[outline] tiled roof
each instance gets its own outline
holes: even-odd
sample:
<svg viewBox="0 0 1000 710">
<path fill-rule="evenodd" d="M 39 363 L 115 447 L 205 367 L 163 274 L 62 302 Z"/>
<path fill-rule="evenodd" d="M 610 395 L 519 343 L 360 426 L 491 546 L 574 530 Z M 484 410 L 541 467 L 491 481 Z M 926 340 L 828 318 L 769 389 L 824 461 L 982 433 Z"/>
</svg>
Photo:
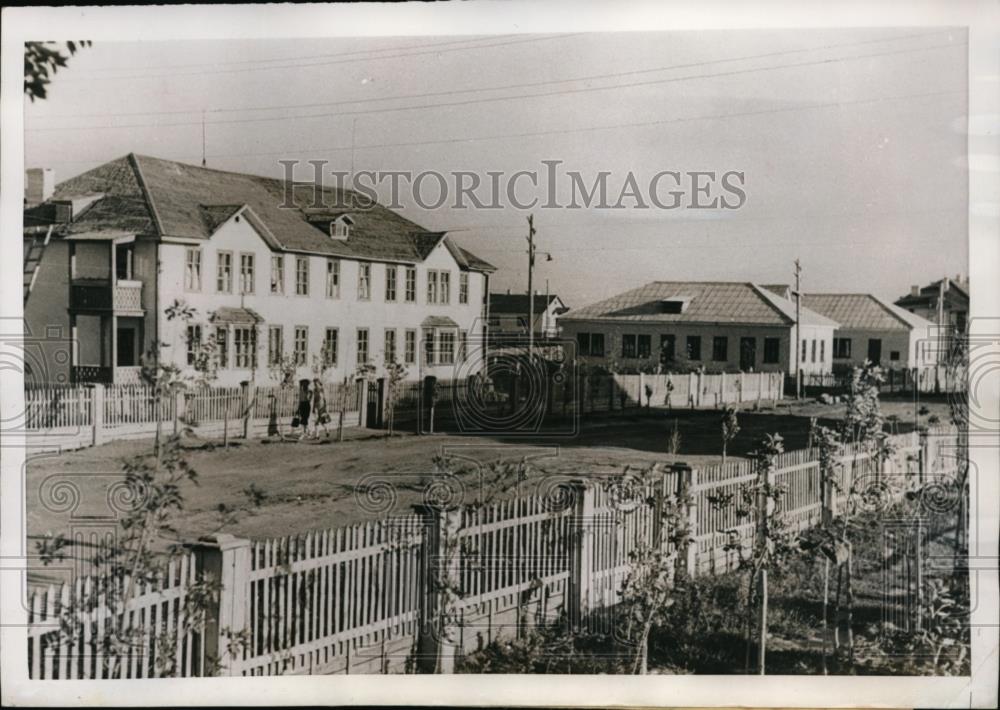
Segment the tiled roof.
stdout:
<svg viewBox="0 0 1000 710">
<path fill-rule="evenodd" d="M 509 314 L 526 315 L 529 308 L 529 294 L 503 294 L 491 293 L 489 305 L 491 314 Z M 558 298 L 555 294 L 549 294 L 546 301 L 546 296 L 540 294 L 535 296 L 534 303 L 535 313 L 542 313 L 550 304 Z"/>
<path fill-rule="evenodd" d="M 455 328 L 459 328 L 459 324 L 448 316 L 436 316 L 432 315 L 425 318 L 421 323 L 422 327 Z"/>
<path fill-rule="evenodd" d="M 603 320 L 629 322 L 672 323 L 731 323 L 780 326 L 792 325 L 795 321 L 795 304 L 761 287 L 749 282 L 670 282 L 656 281 L 588 306 L 576 309 L 564 316 L 563 320 Z M 835 327 L 834 321 L 803 307 L 800 312 L 802 325 L 823 325 Z M 664 312 L 661 301 L 683 299 L 688 302 L 681 313 Z"/>
<path fill-rule="evenodd" d="M 803 304 L 816 311 L 840 323 L 843 328 L 870 330 L 898 330 L 925 329 L 932 325 L 930 321 L 884 301 L 870 294 L 805 294 L 803 298 Z"/>
<path fill-rule="evenodd" d="M 453 244 L 444 233 L 432 233 L 379 204 L 363 207 L 362 197 L 352 191 L 305 183 L 287 183 L 283 180 L 204 168 L 177 162 L 132 154 L 105 164 L 57 185 L 54 200 L 98 192 L 104 195 L 69 225 L 68 231 L 89 231 L 112 228 L 146 234 L 191 239 L 209 239 L 215 228 L 245 204 L 270 231 L 284 250 L 375 260 L 419 263 L 444 239 L 453 253 L 464 254 L 465 269 L 491 271 L 495 268 Z M 323 221 L 314 208 L 317 190 L 321 190 L 322 202 L 329 207 L 330 219 L 349 212 L 354 222 L 348 239 L 331 239 Z M 44 205 L 25 213 L 30 219 L 42 213 Z M 289 197 L 292 207 L 282 206 Z"/>
<path fill-rule="evenodd" d="M 251 325 L 263 322 L 264 319 L 252 309 L 239 307 L 220 307 L 213 312 L 210 318 L 212 323 L 220 324 Z"/>
<path fill-rule="evenodd" d="M 940 289 L 943 279 L 939 279 L 919 289 L 918 295 L 908 294 L 894 301 L 896 305 L 902 307 L 918 306 L 923 307 L 934 307 L 940 294 Z M 968 307 L 969 297 L 967 283 L 962 283 L 949 278 L 945 292 L 945 302 L 952 306 L 963 306 Z"/>
</svg>

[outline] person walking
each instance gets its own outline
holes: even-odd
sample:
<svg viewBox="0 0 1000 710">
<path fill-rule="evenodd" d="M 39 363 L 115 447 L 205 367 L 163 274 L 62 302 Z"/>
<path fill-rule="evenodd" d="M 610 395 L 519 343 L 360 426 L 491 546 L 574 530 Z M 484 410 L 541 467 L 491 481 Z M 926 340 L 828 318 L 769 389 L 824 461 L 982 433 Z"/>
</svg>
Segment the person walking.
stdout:
<svg viewBox="0 0 1000 710">
<path fill-rule="evenodd" d="M 324 389 L 322 382 L 317 377 L 312 384 L 312 414 L 314 421 L 314 431 L 313 438 L 319 439 L 319 429 L 322 425 L 326 438 L 329 439 L 329 425 L 331 418 L 328 412 Z"/>
<path fill-rule="evenodd" d="M 299 385 L 299 401 L 296 416 L 293 420 L 293 429 L 297 420 L 302 430 L 299 436 L 300 440 L 306 438 L 311 410 L 311 403 L 310 380 L 306 378 L 300 380 Z"/>
</svg>

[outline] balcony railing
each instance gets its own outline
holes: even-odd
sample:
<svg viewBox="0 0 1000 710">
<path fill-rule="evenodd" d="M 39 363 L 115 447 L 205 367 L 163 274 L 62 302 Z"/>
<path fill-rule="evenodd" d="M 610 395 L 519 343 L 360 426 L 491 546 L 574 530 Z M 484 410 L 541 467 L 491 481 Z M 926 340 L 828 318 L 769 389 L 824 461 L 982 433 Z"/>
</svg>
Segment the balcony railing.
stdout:
<svg viewBox="0 0 1000 710">
<path fill-rule="evenodd" d="M 75 310 L 100 311 L 110 311 L 132 313 L 142 313 L 142 282 L 131 280 L 118 280 L 113 286 L 108 282 L 79 281 L 71 283 L 70 296 L 70 307 Z"/>
<path fill-rule="evenodd" d="M 118 280 L 113 289 L 114 311 L 142 312 L 142 301 L 141 297 L 142 289 L 142 282 L 138 281 Z"/>
</svg>

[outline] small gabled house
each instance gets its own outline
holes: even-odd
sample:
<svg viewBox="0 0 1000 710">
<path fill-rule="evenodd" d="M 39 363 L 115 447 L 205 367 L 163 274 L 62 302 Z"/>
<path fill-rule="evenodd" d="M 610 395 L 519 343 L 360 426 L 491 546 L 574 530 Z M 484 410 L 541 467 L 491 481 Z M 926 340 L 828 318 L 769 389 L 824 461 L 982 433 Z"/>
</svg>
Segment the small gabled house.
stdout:
<svg viewBox="0 0 1000 710">
<path fill-rule="evenodd" d="M 427 374 L 450 380 L 469 351 L 468 340 L 485 338 L 488 283 L 494 267 L 459 246 L 448 234 L 427 230 L 380 205 L 363 204 L 351 191 L 211 169 L 131 153 L 52 187 L 46 173 L 29 175 L 30 196 L 25 211 L 25 317 L 31 335 L 65 351 L 65 357 L 47 357 L 46 373 L 35 373 L 35 381 L 137 383 L 141 355 L 159 343 L 160 361 L 191 368 L 196 344 L 214 340 L 219 352 L 218 384 L 230 385 L 245 381 L 268 382 L 283 359 L 292 358 L 299 377 L 311 377 L 319 358 L 328 378 L 348 376 L 364 363 L 380 367 L 392 359 L 406 366 L 410 380 Z M 167 318 L 167 310 L 176 299 L 195 309 L 197 315 L 188 322 Z M 468 363 L 460 370 L 466 374 L 479 368 Z"/>
<path fill-rule="evenodd" d="M 801 308 L 799 329 L 796 333 L 796 308 L 793 302 L 764 287 L 748 282 L 673 282 L 657 281 L 572 311 L 560 319 L 563 338 L 576 340 L 578 357 L 585 363 L 628 369 L 664 369 L 703 367 L 708 371 L 742 372 L 779 371 L 795 375 L 797 347 L 800 367 L 804 374 L 831 372 L 832 340 L 836 322 L 805 307 Z"/>
<path fill-rule="evenodd" d="M 934 366 L 938 360 L 937 326 L 926 319 L 870 294 L 828 294 L 803 294 L 803 305 L 839 323 L 834 335 L 833 346 L 833 365 L 836 372 L 861 365 L 866 360 L 887 369 L 907 369 Z"/>
<path fill-rule="evenodd" d="M 512 294 L 508 292 L 504 294 L 490 293 L 489 318 L 489 327 L 492 340 L 496 342 L 527 337 L 529 331 L 528 322 L 531 307 L 529 294 Z M 553 294 L 542 295 L 536 293 L 534 300 L 534 317 L 532 327 L 535 338 L 541 340 L 558 337 L 559 333 L 558 319 L 569 310 L 558 296 Z"/>
</svg>

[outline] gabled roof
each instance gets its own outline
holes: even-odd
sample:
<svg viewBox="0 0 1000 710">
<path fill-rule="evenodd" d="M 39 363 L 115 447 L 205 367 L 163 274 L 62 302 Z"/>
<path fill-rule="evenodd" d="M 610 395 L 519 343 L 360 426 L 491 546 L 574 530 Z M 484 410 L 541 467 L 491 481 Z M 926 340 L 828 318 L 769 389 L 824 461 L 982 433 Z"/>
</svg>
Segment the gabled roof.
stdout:
<svg viewBox="0 0 1000 710">
<path fill-rule="evenodd" d="M 526 315 L 529 308 L 529 294 L 505 294 L 491 293 L 489 305 L 491 314 L 507 314 Z M 535 313 L 540 314 L 554 302 L 562 303 L 556 294 L 543 295 L 537 294 L 534 300 Z"/>
<path fill-rule="evenodd" d="M 205 168 L 151 157 L 132 154 L 104 164 L 57 185 L 53 201 L 96 192 L 104 194 L 66 228 L 67 232 L 115 229 L 160 237 L 205 240 L 240 208 L 248 207 L 284 250 L 370 260 L 420 263 L 443 238 L 450 242 L 443 232 L 432 233 L 377 203 L 372 204 L 354 191 Z M 317 223 L 317 213 L 325 210 L 336 217 L 348 213 L 355 222 L 347 239 L 330 239 L 326 224 Z M 494 267 L 450 243 L 448 250 L 465 255 L 459 266 L 467 270 L 492 271 Z M 26 223 L 40 223 L 51 209 L 44 204 L 25 211 Z M 315 210 L 318 195 L 324 210 Z"/>
<path fill-rule="evenodd" d="M 908 294 L 896 300 L 894 304 L 901 307 L 920 306 L 925 307 L 936 304 L 938 298 L 940 294 L 941 285 L 944 279 L 939 279 L 919 289 L 918 295 Z M 954 279 L 947 279 L 945 294 L 945 301 L 957 305 L 968 307 L 969 297 L 967 285 Z"/>
<path fill-rule="evenodd" d="M 617 322 L 680 323 L 731 323 L 778 326 L 786 326 L 795 324 L 795 304 L 755 284 L 747 282 L 674 282 L 656 281 L 588 306 L 572 310 L 562 320 L 601 320 Z M 801 311 L 801 324 L 836 327 L 836 322 L 803 307 Z M 688 303 L 681 312 L 664 312 L 662 302 L 682 298 Z"/>
<path fill-rule="evenodd" d="M 933 325 L 930 321 L 869 294 L 805 294 L 802 300 L 803 304 L 816 311 L 837 321 L 842 328 L 868 330 L 925 330 Z"/>
</svg>

